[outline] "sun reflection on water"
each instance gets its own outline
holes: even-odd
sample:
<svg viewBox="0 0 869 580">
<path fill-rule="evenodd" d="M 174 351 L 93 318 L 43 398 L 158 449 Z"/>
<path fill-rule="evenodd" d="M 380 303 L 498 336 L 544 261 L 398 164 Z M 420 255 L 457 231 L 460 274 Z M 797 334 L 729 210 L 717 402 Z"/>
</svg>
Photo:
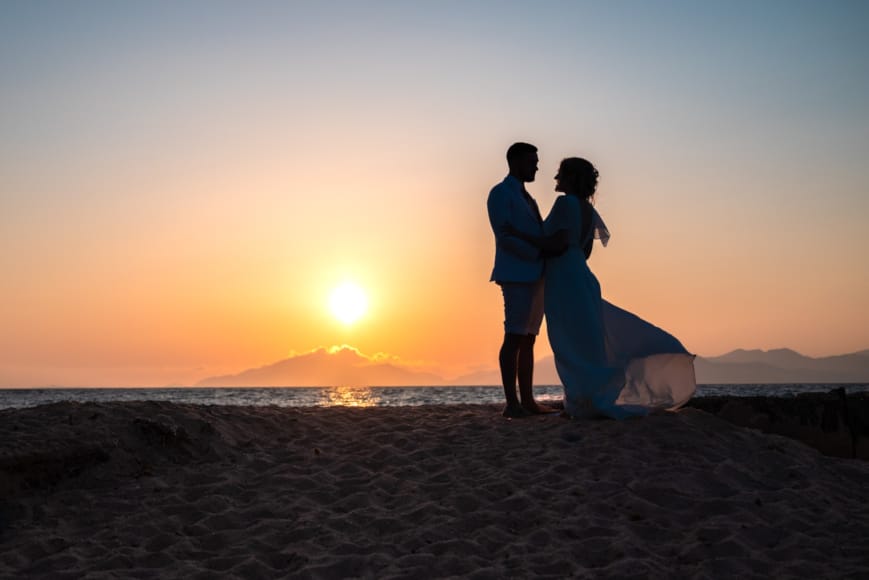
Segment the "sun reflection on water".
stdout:
<svg viewBox="0 0 869 580">
<path fill-rule="evenodd" d="M 327 406 L 369 407 L 378 405 L 381 401 L 381 397 L 370 387 L 359 387 L 337 386 L 324 389 L 321 405 Z"/>
</svg>

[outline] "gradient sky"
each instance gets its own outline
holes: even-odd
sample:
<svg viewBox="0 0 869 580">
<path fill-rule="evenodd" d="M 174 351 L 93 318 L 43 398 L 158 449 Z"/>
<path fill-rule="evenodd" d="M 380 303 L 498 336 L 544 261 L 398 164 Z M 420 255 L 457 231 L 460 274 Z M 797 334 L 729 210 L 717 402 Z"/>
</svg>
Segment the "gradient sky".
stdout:
<svg viewBox="0 0 869 580">
<path fill-rule="evenodd" d="M 494 366 L 502 333 L 500 292 L 488 281 L 494 249 L 484 207 L 487 191 L 507 173 L 503 154 L 511 141 L 526 140 L 540 147 L 540 172 L 529 188 L 546 214 L 555 199 L 552 177 L 561 158 L 576 155 L 590 158 L 602 173 L 596 205 L 614 235 L 607 249 L 598 248 L 590 261 L 607 298 L 676 334 L 691 352 L 714 356 L 735 348 L 792 348 L 813 357 L 869 349 L 869 2 L 797 0 L 533 2 L 482 1 L 152 2 L 2 0 L 0 15 L 0 386 L 189 384 L 210 375 L 234 373 L 324 346 L 346 343 L 448 376 Z M 371 309 L 349 328 L 334 320 L 327 308 L 329 290 L 348 278 L 368 290 Z M 536 354 L 550 354 L 544 338 Z"/>
</svg>

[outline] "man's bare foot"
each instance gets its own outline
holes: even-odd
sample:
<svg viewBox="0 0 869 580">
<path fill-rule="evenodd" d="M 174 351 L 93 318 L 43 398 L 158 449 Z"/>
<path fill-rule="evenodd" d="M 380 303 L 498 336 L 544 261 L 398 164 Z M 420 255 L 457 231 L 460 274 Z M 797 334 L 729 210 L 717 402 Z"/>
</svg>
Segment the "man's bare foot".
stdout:
<svg viewBox="0 0 869 580">
<path fill-rule="evenodd" d="M 552 407 L 538 403 L 534 401 L 529 402 L 531 403 L 523 403 L 522 406 L 525 411 L 531 414 L 553 414 L 559 411 Z"/>
<path fill-rule="evenodd" d="M 502 415 L 507 418 L 521 418 L 528 417 L 532 415 L 532 413 L 524 408 L 520 405 L 508 405 L 503 409 Z"/>
</svg>

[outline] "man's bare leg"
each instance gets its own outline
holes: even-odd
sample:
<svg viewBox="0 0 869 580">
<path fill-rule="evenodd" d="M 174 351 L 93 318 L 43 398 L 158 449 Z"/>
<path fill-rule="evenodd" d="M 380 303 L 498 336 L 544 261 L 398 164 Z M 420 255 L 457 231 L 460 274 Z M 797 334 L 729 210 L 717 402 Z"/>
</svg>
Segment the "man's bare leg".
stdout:
<svg viewBox="0 0 869 580">
<path fill-rule="evenodd" d="M 524 336 L 516 334 L 506 333 L 499 354 L 499 363 L 506 402 L 506 406 L 503 412 L 504 417 L 524 417 L 530 414 L 521 404 L 517 396 L 516 385 L 518 370 L 518 360 Z"/>
<path fill-rule="evenodd" d="M 522 408 L 526 411 L 533 414 L 545 414 L 554 412 L 556 410 L 540 404 L 535 401 L 533 397 L 533 376 L 534 360 L 533 347 L 537 336 L 529 334 L 521 337 L 520 345 L 517 360 L 518 364 L 518 368 L 517 372 Z"/>
</svg>

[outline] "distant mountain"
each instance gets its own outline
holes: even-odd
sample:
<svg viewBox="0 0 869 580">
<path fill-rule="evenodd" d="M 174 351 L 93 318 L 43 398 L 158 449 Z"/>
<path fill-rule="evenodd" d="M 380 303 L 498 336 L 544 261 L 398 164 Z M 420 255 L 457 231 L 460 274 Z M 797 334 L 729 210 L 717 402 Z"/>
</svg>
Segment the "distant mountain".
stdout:
<svg viewBox="0 0 869 580">
<path fill-rule="evenodd" d="M 776 349 L 767 351 L 739 349 L 717 357 L 698 357 L 695 362 L 698 383 L 709 384 L 780 383 L 802 383 L 869 382 L 869 350 L 842 355 L 816 358 L 806 356 L 789 349 Z"/>
<path fill-rule="evenodd" d="M 756 350 L 738 349 L 717 357 L 696 357 L 695 370 L 698 384 L 822 383 L 869 382 L 869 349 L 844 355 L 816 358 L 808 357 L 790 349 Z M 535 363 L 535 385 L 560 384 L 552 356 L 546 356 Z M 496 385 L 501 383 L 497 369 L 461 376 L 449 382 L 456 385 Z"/>
<path fill-rule="evenodd" d="M 449 384 L 459 386 L 490 385 L 501 385 L 500 372 L 496 367 L 492 369 L 480 371 L 460 376 L 449 381 Z M 549 355 L 535 362 L 534 373 L 534 383 L 538 385 L 559 385 L 561 383 L 556 370 L 553 356 Z"/>
<path fill-rule="evenodd" d="M 497 367 L 446 380 L 432 373 L 422 372 L 397 364 L 390 358 L 369 357 L 350 347 L 322 349 L 291 357 L 263 367 L 243 371 L 237 374 L 211 377 L 198 382 L 196 386 L 432 386 L 446 385 L 499 385 L 501 381 Z M 695 368 L 698 384 L 832 383 L 869 382 L 869 350 L 842 355 L 816 358 L 808 357 L 789 349 L 757 350 L 738 349 L 720 356 L 695 358 Z M 555 368 L 553 356 L 549 355 L 535 362 L 535 385 L 559 385 L 560 381 Z"/>
<path fill-rule="evenodd" d="M 237 374 L 211 377 L 198 382 L 195 386 L 249 386 L 253 387 L 276 386 L 369 386 L 442 385 L 445 381 L 440 377 L 430 373 L 420 372 L 396 365 L 390 362 L 365 356 L 351 346 L 331 349 L 322 348 L 311 352 L 291 357 L 263 367 L 246 370 Z"/>
<path fill-rule="evenodd" d="M 791 349 L 784 348 L 765 351 L 756 349 L 752 350 L 737 349 L 723 355 L 715 357 L 705 357 L 705 360 L 715 363 L 738 364 L 746 364 L 757 363 L 784 368 L 801 366 L 811 359 Z"/>
</svg>

